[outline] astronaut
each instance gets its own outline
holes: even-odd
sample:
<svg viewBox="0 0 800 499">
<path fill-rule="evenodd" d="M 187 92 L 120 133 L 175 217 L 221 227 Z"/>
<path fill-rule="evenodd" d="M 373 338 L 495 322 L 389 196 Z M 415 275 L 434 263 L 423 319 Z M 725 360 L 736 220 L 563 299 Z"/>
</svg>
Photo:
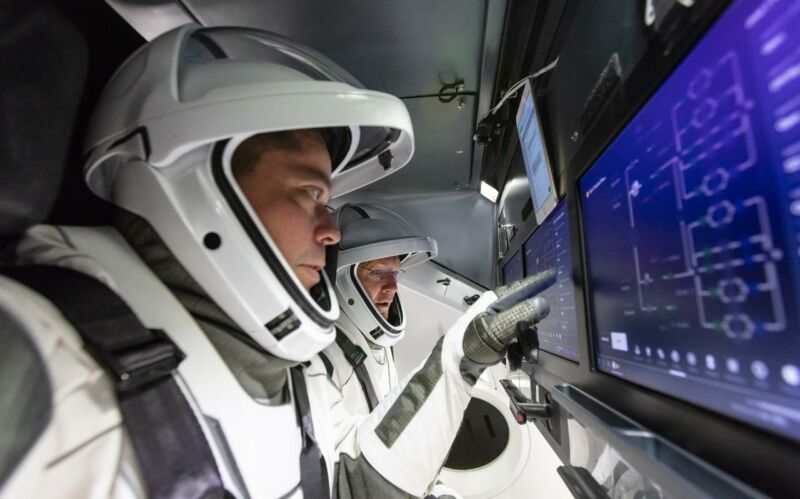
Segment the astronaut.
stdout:
<svg viewBox="0 0 800 499">
<path fill-rule="evenodd" d="M 101 97 L 88 132 L 85 179 L 92 192 L 120 208 L 116 228 L 34 227 L 16 249 L 20 263 L 63 265 L 91 275 L 112 287 L 149 330 L 163 330 L 186 356 L 172 375 L 196 418 L 219 474 L 164 476 L 165 459 L 144 458 L 136 444 L 139 433 L 112 390 L 119 387 L 82 348 L 76 333 L 61 318 L 36 337 L 51 377 L 64 389 L 54 392 L 53 420 L 2 491 L 12 496 L 117 497 L 161 496 L 152 489 L 163 485 L 170 495 L 213 495 L 215 479 L 227 493 L 237 497 L 317 496 L 424 495 L 438 472 L 457 431 L 471 389 L 483 369 L 499 361 L 519 333 L 548 314 L 546 301 L 532 296 L 553 280 L 552 272 L 482 296 L 447 333 L 421 367 L 395 386 L 370 414 L 340 434 L 338 405 L 326 405 L 330 381 L 317 354 L 333 342 L 339 307 L 320 255 L 340 238 L 325 207 L 329 197 L 345 193 L 385 176 L 406 164 L 413 152 L 413 135 L 407 111 L 399 98 L 363 89 L 342 70 L 318 54 L 261 32 L 228 28 L 202 28 L 190 25 L 168 32 L 143 46 L 115 73 Z M 145 431 L 159 432 L 158 420 Z M 36 302 L 41 314 L 53 310 Z"/>
<path fill-rule="evenodd" d="M 405 336 L 406 315 L 398 290 L 398 279 L 407 269 L 436 257 L 438 249 L 435 239 L 420 235 L 401 217 L 387 208 L 374 204 L 361 203 L 343 205 L 335 213 L 336 224 L 341 233 L 336 263 L 336 292 L 341 314 L 336 326 L 336 342 L 319 354 L 330 366 L 330 379 L 341 395 L 346 415 L 355 422 L 369 414 L 398 382 L 392 347 Z M 458 493 L 438 482 L 429 495 L 458 497 Z M 312 413 L 319 411 L 312 407 Z"/>
<path fill-rule="evenodd" d="M 336 325 L 336 343 L 327 348 L 321 355 L 332 364 L 332 379 L 337 389 L 342 392 L 344 404 L 352 415 L 367 415 L 398 381 L 392 348 L 405 334 L 406 316 L 397 288 L 398 275 L 407 269 L 435 257 L 438 251 L 436 241 L 429 237 L 421 236 L 401 217 L 389 209 L 373 204 L 347 204 L 335 211 L 336 224 L 341 233 L 336 264 L 336 293 L 341 313 Z"/>
<path fill-rule="evenodd" d="M 339 239 L 325 205 L 332 192 L 343 193 L 395 171 L 407 162 L 413 151 L 412 127 L 405 105 L 396 97 L 363 89 L 351 76 L 321 55 L 273 35 L 251 30 L 186 26 L 167 33 L 141 47 L 117 71 L 100 98 L 87 134 L 85 178 L 92 192 L 118 206 L 116 228 L 34 227 L 17 247 L 18 264 L 56 264 L 84 272 L 112 286 L 148 328 L 165 331 L 186 356 L 175 373 L 194 408 L 215 459 L 224 488 L 236 496 L 273 497 L 301 492 L 300 458 L 308 447 L 301 437 L 294 401 L 298 385 L 288 382 L 288 366 L 307 360 L 333 341 L 338 308 L 331 283 L 323 271 L 325 248 Z M 154 496 L 143 466 L 138 466 L 127 426 L 114 399 L 114 386 L 95 360 L 80 350 L 81 338 L 61 328 L 41 346 L 53 379 L 68 389 L 56 392 L 53 421 L 39 442 L 44 450 L 29 454 L 40 459 L 22 463 L 7 486 L 22 496 Z M 49 479 L 30 479 L 39 468 Z M 95 466 L 95 457 L 103 456 L 103 466 Z"/>
</svg>

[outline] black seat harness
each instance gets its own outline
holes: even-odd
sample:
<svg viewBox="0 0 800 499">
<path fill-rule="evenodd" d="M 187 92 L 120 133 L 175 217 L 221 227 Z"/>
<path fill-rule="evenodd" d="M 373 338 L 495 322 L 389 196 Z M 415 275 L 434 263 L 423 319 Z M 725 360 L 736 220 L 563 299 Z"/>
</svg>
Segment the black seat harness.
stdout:
<svg viewBox="0 0 800 499">
<path fill-rule="evenodd" d="M 315 436 L 307 389 L 302 365 L 291 367 L 290 371 L 295 399 L 295 404 L 301 432 L 303 445 L 300 456 L 301 482 L 301 487 L 304 497 L 326 499 L 330 497 L 327 467 Z"/>
<path fill-rule="evenodd" d="M 1 273 L 35 290 L 53 303 L 80 334 L 86 350 L 112 379 L 123 420 L 133 445 L 149 497 L 161 499 L 174 498 L 214 498 L 231 497 L 224 487 L 212 452 L 195 414 L 173 375 L 185 355 L 163 330 L 146 328 L 124 300 L 99 280 L 76 271 L 51 265 L 32 265 L 0 269 Z M 325 461 L 315 439 L 306 385 L 301 365 L 290 369 L 303 444 L 300 457 L 301 487 L 305 497 L 329 498 L 330 494 Z"/>
<path fill-rule="evenodd" d="M 378 399 L 370 378 L 369 374 L 364 364 L 367 354 L 358 346 L 353 343 L 342 331 L 337 328 L 336 333 L 336 343 L 342 350 L 347 361 L 351 365 L 362 388 L 362 390 L 366 398 L 369 411 L 372 411 L 378 404 Z"/>
<path fill-rule="evenodd" d="M 164 331 L 147 329 L 123 300 L 112 290 L 98 280 L 76 271 L 53 266 L 36 265 L 2 269 L 3 274 L 35 290 L 53 303 L 80 334 L 87 350 L 111 378 L 125 426 L 131 439 L 149 497 L 156 498 L 198 497 L 207 498 L 222 498 L 226 494 L 214 457 L 195 414 L 172 374 L 185 356 Z"/>
</svg>

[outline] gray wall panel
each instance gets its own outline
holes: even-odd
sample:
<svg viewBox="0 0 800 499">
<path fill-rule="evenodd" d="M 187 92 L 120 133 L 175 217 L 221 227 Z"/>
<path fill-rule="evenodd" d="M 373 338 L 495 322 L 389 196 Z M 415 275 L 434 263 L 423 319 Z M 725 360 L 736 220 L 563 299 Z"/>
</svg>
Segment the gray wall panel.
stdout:
<svg viewBox="0 0 800 499">
<path fill-rule="evenodd" d="M 368 190 L 380 190 L 395 193 L 419 193 L 423 191 L 456 191 L 468 188 L 470 183 L 473 116 L 475 98 L 464 96 L 464 107 L 459 108 L 456 102 L 442 103 L 435 97 L 408 99 L 404 100 L 411 116 L 415 134 L 415 153 L 409 164 L 399 171 L 367 187 Z M 478 185 L 473 181 L 473 187 Z"/>
<path fill-rule="evenodd" d="M 324 53 L 356 76 L 369 88 L 384 90 L 402 97 L 436 94 L 443 84 L 462 78 L 468 90 L 476 91 L 480 70 L 486 2 L 479 0 L 416 0 L 390 1 L 353 0 L 341 1 L 317 0 L 287 1 L 283 0 L 184 0 L 184 6 L 204 25 L 239 25 L 269 30 L 296 40 Z"/>
</svg>

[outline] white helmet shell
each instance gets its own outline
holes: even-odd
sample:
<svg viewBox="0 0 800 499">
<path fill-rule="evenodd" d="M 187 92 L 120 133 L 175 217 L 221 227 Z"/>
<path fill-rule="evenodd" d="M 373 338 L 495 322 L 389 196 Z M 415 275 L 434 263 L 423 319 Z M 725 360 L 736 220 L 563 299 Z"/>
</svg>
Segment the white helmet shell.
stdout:
<svg viewBox="0 0 800 499">
<path fill-rule="evenodd" d="M 326 129 L 341 140 L 327 141 L 333 164 L 332 195 L 337 196 L 370 183 L 404 166 L 413 154 L 413 133 L 410 118 L 402 101 L 388 94 L 365 90 L 341 68 L 319 54 L 262 31 L 234 28 L 205 28 L 189 24 L 158 37 L 135 52 L 113 76 L 100 99 L 88 132 L 85 180 L 96 195 L 146 219 L 185 268 L 219 306 L 256 342 L 276 356 L 295 361 L 307 361 L 333 341 L 333 325 L 338 317 L 338 306 L 330 282 L 322 271 L 320 283 L 307 293 L 247 202 L 231 172 L 231 156 L 240 143 L 258 133 L 303 129 Z"/>
<path fill-rule="evenodd" d="M 400 215 L 380 205 L 366 204 L 345 204 L 336 211 L 336 221 L 342 235 L 339 245 L 336 279 L 336 293 L 342 312 L 355 325 L 368 341 L 383 347 L 391 347 L 404 336 L 406 320 L 400 297 L 396 293 L 390 306 L 388 319 L 384 318 L 374 304 L 357 276 L 358 265 L 364 262 L 394 256 L 401 256 L 401 269 L 405 269 L 436 257 L 438 251 L 436 241 L 428 236 L 420 236 Z"/>
</svg>

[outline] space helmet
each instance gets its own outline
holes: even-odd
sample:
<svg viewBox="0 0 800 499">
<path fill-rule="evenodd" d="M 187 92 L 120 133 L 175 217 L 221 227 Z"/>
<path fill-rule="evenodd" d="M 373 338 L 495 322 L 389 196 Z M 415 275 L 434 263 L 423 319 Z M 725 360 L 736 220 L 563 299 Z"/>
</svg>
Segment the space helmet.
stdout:
<svg viewBox="0 0 800 499">
<path fill-rule="evenodd" d="M 100 98 L 89 127 L 86 145 L 85 181 L 96 195 L 147 220 L 179 261 L 206 292 L 248 336 L 272 354 L 293 361 L 307 361 L 334 340 L 333 326 L 340 312 L 330 279 L 321 271 L 319 283 L 306 291 L 241 191 L 231 169 L 231 159 L 240 143 L 260 133 L 309 129 L 322 130 L 332 162 L 331 194 L 333 198 L 375 181 L 403 167 L 413 154 L 413 130 L 408 112 L 402 101 L 391 95 L 364 89 L 350 74 L 322 55 L 271 33 L 250 29 L 186 25 L 168 32 L 141 47 L 115 72 Z"/>
<path fill-rule="evenodd" d="M 341 311 L 369 341 L 383 347 L 390 347 L 402 338 L 405 332 L 406 318 L 399 294 L 395 293 L 393 300 L 389 307 L 388 318 L 384 318 L 367 293 L 357 274 L 358 266 L 369 261 L 394 256 L 400 256 L 400 269 L 404 270 L 436 257 L 438 251 L 436 242 L 433 238 L 421 235 L 402 217 L 390 209 L 374 204 L 345 204 L 336 211 L 335 218 L 341 234 L 339 245 L 336 278 L 336 292 Z"/>
</svg>

